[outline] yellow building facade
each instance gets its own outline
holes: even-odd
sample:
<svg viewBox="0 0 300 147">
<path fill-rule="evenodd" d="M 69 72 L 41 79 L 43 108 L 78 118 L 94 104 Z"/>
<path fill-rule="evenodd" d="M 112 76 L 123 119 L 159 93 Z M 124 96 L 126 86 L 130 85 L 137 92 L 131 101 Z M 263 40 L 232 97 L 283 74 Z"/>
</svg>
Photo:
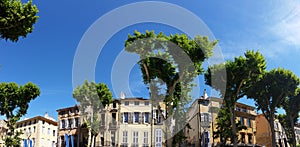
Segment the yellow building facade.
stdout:
<svg viewBox="0 0 300 147">
<path fill-rule="evenodd" d="M 25 119 L 16 123 L 16 131 L 21 131 L 22 133 L 21 138 L 23 139 L 20 146 L 24 146 L 25 139 L 28 144 L 31 142 L 33 147 L 56 147 L 57 139 L 57 122 L 47 114 L 43 117 L 44 116 L 39 116 L 31 118 Z"/>
<path fill-rule="evenodd" d="M 191 129 L 186 128 L 185 131 L 187 137 L 186 144 L 193 146 L 217 146 L 220 142 L 220 138 L 213 138 L 213 132 L 216 131 L 217 125 L 217 118 L 219 109 L 221 109 L 223 103 L 223 99 L 211 97 L 202 97 L 195 100 L 192 104 L 188 110 L 187 115 L 187 119 L 191 128 Z M 236 113 L 236 122 L 240 123 L 248 129 L 242 130 L 238 132 L 239 145 L 251 145 L 256 144 L 256 137 L 255 135 L 256 131 L 256 127 L 255 118 L 257 115 L 254 107 L 244 104 L 240 103 L 236 103 L 235 109 Z"/>
<path fill-rule="evenodd" d="M 87 143 L 87 137 L 88 132 L 86 128 L 85 127 L 81 127 L 81 114 L 79 110 L 79 106 L 77 105 L 74 106 L 60 109 L 57 110 L 58 114 L 58 134 L 57 141 L 58 147 L 65 147 L 66 145 L 66 143 L 68 143 L 70 147 L 72 146 L 72 144 L 76 147 L 80 147 Z"/>
</svg>

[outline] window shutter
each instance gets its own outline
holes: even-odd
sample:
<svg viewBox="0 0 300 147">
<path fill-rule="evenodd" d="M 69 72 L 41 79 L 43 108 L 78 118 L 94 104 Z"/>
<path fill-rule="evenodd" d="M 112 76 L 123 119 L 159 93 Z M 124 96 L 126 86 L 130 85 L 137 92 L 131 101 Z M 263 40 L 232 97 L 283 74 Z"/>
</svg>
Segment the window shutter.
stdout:
<svg viewBox="0 0 300 147">
<path fill-rule="evenodd" d="M 120 119 L 122 122 L 123 124 L 125 120 L 124 116 L 124 113 L 121 113 L 121 119 Z"/>
<path fill-rule="evenodd" d="M 209 114 L 209 122 L 212 122 L 212 116 L 213 115 Z"/>
</svg>

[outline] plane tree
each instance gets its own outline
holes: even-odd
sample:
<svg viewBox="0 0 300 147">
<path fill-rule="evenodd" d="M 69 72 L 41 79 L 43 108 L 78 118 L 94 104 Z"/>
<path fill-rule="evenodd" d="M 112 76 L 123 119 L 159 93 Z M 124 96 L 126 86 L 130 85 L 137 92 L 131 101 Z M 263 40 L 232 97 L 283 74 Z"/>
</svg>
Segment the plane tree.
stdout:
<svg viewBox="0 0 300 147">
<path fill-rule="evenodd" d="M 86 79 L 83 84 L 80 86 L 76 87 L 73 91 L 73 96 L 76 100 L 76 101 L 80 103 L 80 110 L 83 115 L 83 120 L 86 124 L 88 128 L 88 147 L 93 146 L 94 142 L 94 137 L 99 133 L 100 129 L 100 125 L 101 121 L 106 121 L 104 120 L 99 120 L 101 119 L 101 115 L 100 115 L 104 108 L 110 104 L 113 100 L 111 91 L 109 89 L 106 84 L 102 83 L 88 82 Z"/>
<path fill-rule="evenodd" d="M 230 113 L 230 120 L 232 128 L 232 134 L 233 136 L 231 141 L 235 147 L 236 147 L 238 142 L 237 131 L 236 120 L 235 103 L 241 98 L 245 96 L 247 89 L 253 85 L 265 71 L 266 65 L 265 59 L 261 53 L 252 51 L 246 51 L 243 56 L 235 57 L 233 61 L 229 60 L 223 64 L 219 64 L 210 66 L 205 74 L 205 78 L 206 84 L 210 86 L 220 92 L 221 97 L 224 98 L 224 106 L 228 108 Z M 226 87 L 222 87 L 223 83 L 225 83 Z M 226 74 L 220 74 L 224 72 Z"/>
<path fill-rule="evenodd" d="M 20 135 L 26 132 L 21 132 L 15 131 L 15 125 L 18 120 L 20 120 L 20 118 L 26 114 L 29 107 L 29 103 L 33 100 L 38 96 L 40 95 L 40 90 L 37 85 L 34 84 L 30 82 L 24 85 L 19 86 L 19 85 L 13 82 L 8 82 L 10 83 L 2 82 L 4 83 L 0 83 L 0 114 L 6 118 L 5 121 L 7 125 L 8 129 L 7 137 L 4 139 L 6 146 L 10 147 L 15 146 L 19 146 L 21 140 Z"/>
<path fill-rule="evenodd" d="M 218 41 L 210 41 L 207 37 L 199 35 L 191 39 L 187 35 L 183 34 L 167 35 L 161 32 L 155 35 L 154 31 L 147 31 L 143 33 L 136 31 L 131 35 L 129 35 L 125 43 L 125 50 L 131 53 L 139 54 L 140 59 L 138 63 L 140 67 L 142 74 L 144 84 L 148 85 L 151 101 L 163 96 L 161 96 L 162 90 L 164 96 L 163 101 L 165 102 L 167 111 L 165 119 L 176 112 L 177 115 L 182 113 L 178 111 L 184 111 L 184 107 L 191 99 L 189 93 L 194 85 L 193 81 L 195 77 L 203 73 L 202 63 L 209 57 L 212 55 L 213 49 L 217 42 Z M 179 116 L 178 118 L 172 118 L 175 119 L 175 130 L 184 127 L 178 124 L 187 120 L 181 120 Z M 176 132 L 179 136 L 176 138 L 183 138 L 181 134 Z M 178 145 L 184 140 L 176 140 Z M 168 134 L 166 134 L 166 139 L 169 139 Z"/>
<path fill-rule="evenodd" d="M 273 69 L 268 72 L 267 72 L 261 77 L 259 81 L 255 82 L 247 91 L 247 97 L 253 99 L 255 102 L 258 109 L 262 111 L 263 114 L 269 123 L 272 135 L 272 146 L 276 146 L 275 137 L 274 122 L 276 110 L 281 107 L 282 107 L 285 101 L 288 97 L 293 97 L 299 84 L 299 80 L 297 76 L 289 70 L 281 69 L 283 68 L 279 68 L 277 69 Z M 292 107 L 292 109 L 297 109 L 296 107 Z M 290 116 L 291 114 L 287 108 L 288 112 Z"/>
<path fill-rule="evenodd" d="M 296 140 L 295 131 L 294 127 L 298 120 L 300 109 L 300 89 L 298 88 L 295 94 L 287 98 L 284 104 L 283 103 L 283 107 L 286 113 L 287 114 L 283 116 L 283 120 L 285 120 L 285 125 L 286 131 L 289 135 L 289 140 L 291 144 L 295 147 L 296 147 Z"/>
<path fill-rule="evenodd" d="M 0 38 L 14 42 L 17 42 L 19 39 L 19 37 L 26 37 L 29 32 L 30 34 L 33 30 L 33 25 L 37 22 L 38 18 L 37 14 L 39 9 L 35 6 L 37 5 L 32 4 L 32 1 L 30 0 L 26 3 L 22 3 L 22 1 L 20 0 L 1 0 L 0 3 Z"/>
</svg>

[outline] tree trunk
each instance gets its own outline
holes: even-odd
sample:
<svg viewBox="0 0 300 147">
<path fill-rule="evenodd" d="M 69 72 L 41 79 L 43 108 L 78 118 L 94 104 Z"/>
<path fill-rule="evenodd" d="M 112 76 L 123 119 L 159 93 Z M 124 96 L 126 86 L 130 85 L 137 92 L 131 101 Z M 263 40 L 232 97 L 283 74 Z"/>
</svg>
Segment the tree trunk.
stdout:
<svg viewBox="0 0 300 147">
<path fill-rule="evenodd" d="M 271 131 L 271 136 L 272 140 L 271 144 L 272 142 L 272 147 L 275 147 L 276 145 L 275 133 L 274 124 L 274 112 L 273 114 L 271 110 L 271 114 L 269 118 L 269 122 Z"/>
<path fill-rule="evenodd" d="M 88 139 L 88 147 L 90 147 L 91 143 L 91 128 L 89 128 L 88 135 L 89 136 Z"/>
<path fill-rule="evenodd" d="M 94 136 L 93 134 L 91 145 L 91 147 L 95 147 L 94 146 L 95 134 Z"/>
<path fill-rule="evenodd" d="M 233 136 L 234 134 L 233 141 L 233 147 L 237 147 L 238 141 L 237 135 L 235 134 L 237 133 L 236 129 L 237 131 L 236 127 L 236 123 L 235 119 L 236 121 L 236 116 L 235 109 L 234 111 L 235 106 L 231 106 L 230 108 L 231 118 L 232 130 Z"/>
<path fill-rule="evenodd" d="M 294 118 L 293 120 L 292 116 L 289 115 L 290 123 L 292 124 L 290 124 L 291 126 L 291 130 L 292 134 L 291 133 L 292 137 L 292 146 L 295 147 L 296 147 L 296 139 L 294 125 L 294 120 L 293 122 Z"/>
<path fill-rule="evenodd" d="M 89 132 L 88 137 L 89 135 L 88 140 L 88 147 L 92 146 L 91 145 L 92 133 L 92 128 L 91 124 L 92 126 L 93 116 L 93 112 L 91 112 L 90 124 L 89 128 Z"/>
</svg>

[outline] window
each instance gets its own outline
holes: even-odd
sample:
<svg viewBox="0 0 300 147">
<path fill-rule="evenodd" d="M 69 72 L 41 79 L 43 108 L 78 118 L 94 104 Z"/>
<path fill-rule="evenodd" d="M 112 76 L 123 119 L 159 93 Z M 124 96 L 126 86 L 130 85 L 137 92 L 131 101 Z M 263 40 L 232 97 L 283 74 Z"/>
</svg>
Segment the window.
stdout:
<svg viewBox="0 0 300 147">
<path fill-rule="evenodd" d="M 44 147 L 44 138 L 42 138 L 41 141 L 41 146 Z"/>
<path fill-rule="evenodd" d="M 75 118 L 75 127 L 78 127 L 80 123 L 79 118 Z"/>
<path fill-rule="evenodd" d="M 248 127 L 251 127 L 251 119 L 249 117 L 247 120 Z"/>
<path fill-rule="evenodd" d="M 75 114 L 78 114 L 79 112 L 78 108 L 75 108 Z"/>
<path fill-rule="evenodd" d="M 134 101 L 134 105 L 139 105 L 139 101 Z"/>
<path fill-rule="evenodd" d="M 252 135 L 250 133 L 248 136 L 248 144 L 252 144 Z"/>
<path fill-rule="evenodd" d="M 124 105 L 128 106 L 129 105 L 129 101 L 125 101 L 124 104 Z"/>
<path fill-rule="evenodd" d="M 148 106 L 149 105 L 149 101 L 145 101 L 144 104 L 144 105 Z"/>
<path fill-rule="evenodd" d="M 45 126 L 42 126 L 42 134 L 45 133 Z"/>
<path fill-rule="evenodd" d="M 111 132 L 111 145 L 114 146 L 115 146 L 115 132 Z"/>
<path fill-rule="evenodd" d="M 66 126 L 65 127 L 66 123 L 65 125 L 65 120 L 61 120 L 61 127 L 63 130 Z"/>
<path fill-rule="evenodd" d="M 160 129 L 156 129 L 155 132 L 155 147 L 162 147 L 162 130 Z"/>
<path fill-rule="evenodd" d="M 51 142 L 49 138 L 47 141 L 47 145 L 50 146 L 51 144 Z"/>
<path fill-rule="evenodd" d="M 240 122 L 242 126 L 244 125 L 244 121 L 243 117 L 240 117 Z"/>
<path fill-rule="evenodd" d="M 139 147 L 138 146 L 138 133 L 139 132 L 135 131 L 133 133 L 133 146 Z"/>
<path fill-rule="evenodd" d="M 53 134 L 54 138 L 56 133 L 55 132 L 57 131 L 53 130 Z"/>
<path fill-rule="evenodd" d="M 32 138 L 32 146 L 35 146 L 35 138 Z"/>
<path fill-rule="evenodd" d="M 123 144 L 127 144 L 128 134 L 128 132 L 127 131 L 123 131 Z"/>
<path fill-rule="evenodd" d="M 144 145 L 144 146 L 148 145 L 148 132 L 144 132 L 144 143 L 143 141 Z"/>
<path fill-rule="evenodd" d="M 31 128 L 29 126 L 28 131 L 29 136 L 31 133 Z"/>
<path fill-rule="evenodd" d="M 145 112 L 144 117 L 144 123 L 150 123 L 149 118 L 149 112 Z"/>
<path fill-rule="evenodd" d="M 275 122 L 275 130 L 278 130 L 279 128 L 278 124 L 279 123 Z"/>
<path fill-rule="evenodd" d="M 139 122 L 139 112 L 134 112 L 134 122 L 137 123 Z"/>
<path fill-rule="evenodd" d="M 73 119 L 68 119 L 69 124 L 68 122 L 68 128 L 73 128 Z"/>
<path fill-rule="evenodd" d="M 48 128 L 48 133 L 46 134 L 50 135 L 50 128 Z"/>
<path fill-rule="evenodd" d="M 68 115 L 71 115 L 72 111 L 71 108 L 68 112 Z"/>
<path fill-rule="evenodd" d="M 245 134 L 243 132 L 241 135 L 241 142 L 244 143 L 245 143 Z"/>
<path fill-rule="evenodd" d="M 113 108 L 116 108 L 116 102 L 113 102 Z"/>
<path fill-rule="evenodd" d="M 36 130 L 36 126 L 33 127 L 33 131 L 35 134 Z"/>
<path fill-rule="evenodd" d="M 125 112 L 124 115 L 123 121 L 124 123 L 128 123 L 128 112 Z"/>
</svg>

